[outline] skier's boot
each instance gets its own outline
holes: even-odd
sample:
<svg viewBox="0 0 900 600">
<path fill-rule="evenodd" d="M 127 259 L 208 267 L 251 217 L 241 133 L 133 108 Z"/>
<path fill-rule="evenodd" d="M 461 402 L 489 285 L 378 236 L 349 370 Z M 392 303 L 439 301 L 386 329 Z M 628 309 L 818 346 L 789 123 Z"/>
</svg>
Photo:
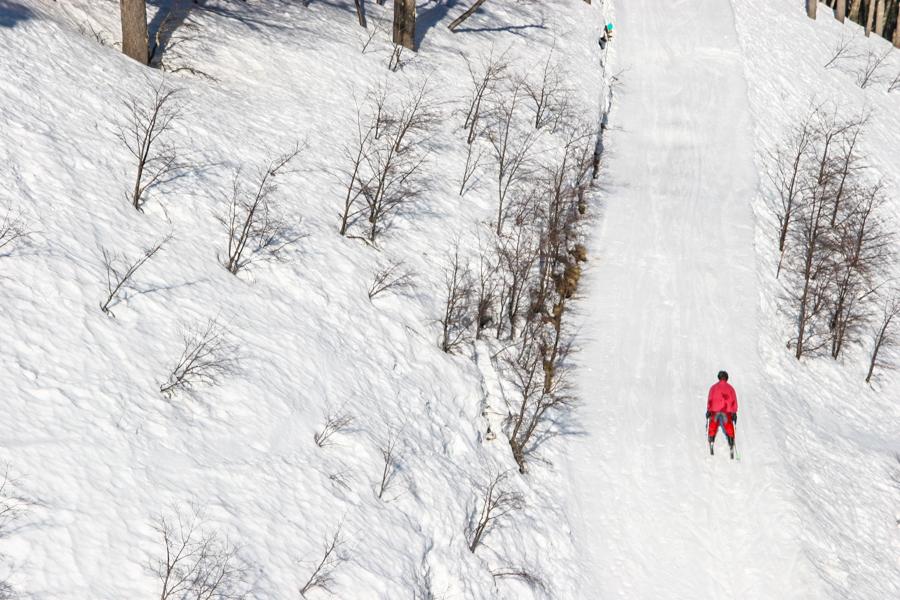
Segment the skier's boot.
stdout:
<svg viewBox="0 0 900 600">
<path fill-rule="evenodd" d="M 708 439 L 709 443 L 709 448 L 711 456 L 712 455 L 714 455 L 714 437 L 709 437 Z"/>
<path fill-rule="evenodd" d="M 728 437 L 728 440 L 730 452 L 730 458 L 733 459 L 735 458 L 735 441 L 733 437 Z"/>
</svg>

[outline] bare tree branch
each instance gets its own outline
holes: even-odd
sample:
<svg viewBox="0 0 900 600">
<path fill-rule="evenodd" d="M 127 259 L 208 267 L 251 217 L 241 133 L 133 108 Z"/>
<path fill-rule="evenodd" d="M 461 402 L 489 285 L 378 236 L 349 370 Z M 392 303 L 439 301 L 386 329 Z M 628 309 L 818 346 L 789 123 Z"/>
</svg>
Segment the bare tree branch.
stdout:
<svg viewBox="0 0 900 600">
<path fill-rule="evenodd" d="M 321 558 L 312 564 L 314 568 L 309 578 L 299 591 L 301 598 L 306 598 L 308 593 L 319 588 L 330 593 L 334 580 L 334 574 L 341 564 L 347 560 L 342 552 L 342 548 L 345 542 L 342 536 L 342 525 L 339 525 L 331 537 L 326 540 Z"/>
<path fill-rule="evenodd" d="M 470 552 L 474 553 L 483 542 L 485 537 L 505 520 L 514 512 L 521 510 L 524 506 L 524 497 L 519 493 L 508 489 L 505 484 L 507 473 L 500 473 L 491 477 L 489 481 L 482 491 L 482 499 L 480 512 L 470 514 L 467 534 Z"/>
<path fill-rule="evenodd" d="M 135 273 L 160 250 L 171 238 L 170 234 L 153 246 L 144 250 L 143 254 L 133 262 L 129 262 L 124 256 L 113 253 L 105 248 L 101 249 L 107 277 L 107 286 L 108 296 L 100 305 L 101 311 L 115 317 L 110 308 L 119 302 L 118 296 L 124 287 L 129 285 Z"/>
<path fill-rule="evenodd" d="M 160 387 L 160 391 L 170 397 L 180 391 L 193 388 L 199 385 L 216 385 L 220 378 L 234 371 L 237 365 L 237 347 L 229 341 L 224 330 L 215 319 L 211 319 L 204 326 L 191 328 L 184 333 L 184 348 L 180 358 L 165 382 Z"/>
</svg>

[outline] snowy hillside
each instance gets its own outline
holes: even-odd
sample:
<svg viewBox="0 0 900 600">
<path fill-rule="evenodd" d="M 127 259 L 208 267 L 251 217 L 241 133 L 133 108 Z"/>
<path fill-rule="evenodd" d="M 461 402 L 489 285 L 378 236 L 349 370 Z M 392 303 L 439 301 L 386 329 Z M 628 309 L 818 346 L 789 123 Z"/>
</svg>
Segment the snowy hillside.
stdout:
<svg viewBox="0 0 900 600">
<path fill-rule="evenodd" d="M 370 30 L 358 28 L 352 2 L 209 2 L 193 10 L 170 47 L 168 74 L 142 67 L 117 51 L 118 3 L 114 0 L 0 1 L 0 215 L 31 233 L 0 255 L 0 462 L 10 465 L 5 501 L 22 509 L 2 530 L 0 578 L 25 598 L 85 600 L 159 597 L 163 583 L 156 573 L 166 551 L 160 526 L 180 540 L 196 509 L 203 514 L 191 543 L 215 534 L 214 555 L 237 548 L 230 566 L 244 570 L 233 597 L 296 599 L 325 555 L 325 580 L 307 588 L 307 596 L 351 598 L 574 598 L 576 552 L 552 461 L 567 441 L 553 438 L 541 446 L 528 477 L 509 477 L 503 486 L 522 508 L 490 529 L 476 553 L 469 550 L 488 481 L 516 466 L 502 433 L 490 442 L 485 409 L 502 414 L 502 398 L 487 393 L 501 386 L 488 357 L 501 349 L 490 340 L 446 354 L 440 347 L 445 267 L 458 241 L 461 255 L 471 258 L 496 227 L 497 182 L 487 140 L 479 138 L 475 146 L 484 154 L 461 197 L 460 180 L 467 169 L 466 108 L 474 71 L 501 55 L 512 75 L 539 82 L 543 72 L 557 73 L 570 91 L 568 112 L 589 125 L 596 124 L 603 95 L 596 34 L 603 21 L 602 9 L 579 2 L 506 3 L 487 6 L 453 34 L 446 23 L 461 11 L 460 3 L 426 2 L 419 10 L 420 52 L 403 54 L 400 69 L 390 71 L 389 8 L 367 2 Z M 374 246 L 365 216 L 352 220 L 348 237 L 339 234 L 357 125 L 357 108 L 368 112 L 382 89 L 392 111 L 425 89 L 430 117 L 415 146 L 425 159 L 415 186 L 380 224 Z M 165 136 L 184 166 L 141 195 L 142 213 L 131 207 L 136 163 L 117 134 L 128 127 L 131 101 L 142 107 L 160 85 L 177 93 L 170 105 L 180 113 Z M 266 224 L 279 226 L 274 243 L 292 240 L 275 260 L 258 260 L 234 275 L 223 266 L 229 256 L 227 221 L 235 188 L 239 198 L 266 190 Z M 185 340 L 211 340 L 215 379 L 166 396 L 159 389 L 177 381 Z M 559 151 L 560 134 L 533 127 L 534 110 L 523 94 L 515 114 L 515 131 L 533 132 L 535 167 Z M 100 310 L 110 297 L 104 250 L 119 273 L 167 235 L 171 237 Z M 412 284 L 367 297 L 376 272 L 401 263 Z M 299 146 L 297 158 L 261 186 L 268 162 Z M 314 443 L 329 414 L 348 418 L 323 448 Z M 324 553 L 339 530 L 336 552 Z"/>
</svg>

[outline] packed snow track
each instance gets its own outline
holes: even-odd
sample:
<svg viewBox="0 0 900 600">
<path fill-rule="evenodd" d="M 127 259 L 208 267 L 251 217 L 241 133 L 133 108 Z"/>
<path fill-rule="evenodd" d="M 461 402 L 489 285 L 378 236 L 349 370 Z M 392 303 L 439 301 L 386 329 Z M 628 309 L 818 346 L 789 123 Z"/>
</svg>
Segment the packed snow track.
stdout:
<svg viewBox="0 0 900 600">
<path fill-rule="evenodd" d="M 575 491 L 573 515 L 581 545 L 586 548 L 583 597 L 637 600 L 707 600 L 720 597 L 748 600 L 817 598 L 811 570 L 797 540 L 798 518 L 762 396 L 765 390 L 757 347 L 758 302 L 751 203 L 757 188 L 748 100 L 731 4 L 720 0 L 677 1 L 633 0 L 617 3 L 617 36 L 614 42 L 621 82 L 616 92 L 605 160 L 606 204 L 598 228 L 581 336 L 581 393 L 585 436 L 575 443 L 569 466 Z M 704 415 L 707 391 L 719 369 L 728 369 L 740 403 L 737 435 L 742 461 L 730 461 L 724 436 L 720 436 L 714 458 L 707 453 Z"/>
</svg>

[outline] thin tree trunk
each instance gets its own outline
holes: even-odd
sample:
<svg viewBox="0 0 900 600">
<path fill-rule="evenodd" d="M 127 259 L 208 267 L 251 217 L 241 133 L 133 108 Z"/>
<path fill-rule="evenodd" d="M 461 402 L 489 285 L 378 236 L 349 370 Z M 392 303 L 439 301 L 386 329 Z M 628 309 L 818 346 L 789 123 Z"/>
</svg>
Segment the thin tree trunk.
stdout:
<svg viewBox="0 0 900 600">
<path fill-rule="evenodd" d="M 394 0 L 393 42 L 411 50 L 415 51 L 416 13 L 416 7 L 415 0 Z"/>
<path fill-rule="evenodd" d="M 898 2 L 896 6 L 897 6 L 895 22 L 895 27 L 893 37 L 893 43 L 895 47 L 900 48 L 900 2 Z"/>
<path fill-rule="evenodd" d="M 865 34 L 868 38 L 872 32 L 874 21 L 875 9 L 873 3 L 877 0 L 869 0 L 867 7 L 867 17 L 865 27 Z"/>
<path fill-rule="evenodd" d="M 817 14 L 817 10 L 818 0 L 806 0 L 807 8 L 807 12 L 808 16 L 812 19 L 816 19 Z"/>
<path fill-rule="evenodd" d="M 837 0 L 836 7 L 836 18 L 839 22 L 844 23 L 846 16 L 846 0 Z"/>
<path fill-rule="evenodd" d="M 875 33 L 883 38 L 887 17 L 886 5 L 886 0 L 878 0 L 877 5 L 875 19 Z"/>
<path fill-rule="evenodd" d="M 148 64 L 149 59 L 148 42 L 148 32 L 145 0 L 120 0 L 122 35 L 122 49 L 123 53 L 144 65 Z"/>
<path fill-rule="evenodd" d="M 363 0 L 355 0 L 355 5 L 358 18 L 359 25 L 364 28 L 367 28 L 367 24 L 363 4 L 362 6 Z"/>
<path fill-rule="evenodd" d="M 858 23 L 859 21 L 862 0 L 851 0 L 851 5 L 849 13 L 849 16 L 851 20 Z"/>
<path fill-rule="evenodd" d="M 449 28 L 452 32 L 454 30 L 472 15 L 486 0 L 476 0 L 474 4 L 461 15 L 456 19 L 449 24 Z"/>
</svg>

